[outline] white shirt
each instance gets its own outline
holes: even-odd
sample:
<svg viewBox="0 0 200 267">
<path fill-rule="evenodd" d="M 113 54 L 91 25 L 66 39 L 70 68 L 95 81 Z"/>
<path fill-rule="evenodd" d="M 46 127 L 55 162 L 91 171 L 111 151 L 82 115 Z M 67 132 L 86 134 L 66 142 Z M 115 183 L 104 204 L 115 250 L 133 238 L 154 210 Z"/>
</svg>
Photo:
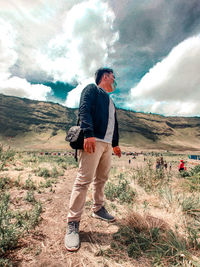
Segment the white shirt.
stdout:
<svg viewBox="0 0 200 267">
<path fill-rule="evenodd" d="M 115 111 L 115 107 L 113 102 L 111 98 L 109 96 L 109 108 L 108 123 L 106 133 L 104 137 L 104 139 L 102 139 L 96 138 L 97 141 L 100 141 L 112 144 L 112 141 L 114 132 L 115 116 L 114 117 Z"/>
</svg>

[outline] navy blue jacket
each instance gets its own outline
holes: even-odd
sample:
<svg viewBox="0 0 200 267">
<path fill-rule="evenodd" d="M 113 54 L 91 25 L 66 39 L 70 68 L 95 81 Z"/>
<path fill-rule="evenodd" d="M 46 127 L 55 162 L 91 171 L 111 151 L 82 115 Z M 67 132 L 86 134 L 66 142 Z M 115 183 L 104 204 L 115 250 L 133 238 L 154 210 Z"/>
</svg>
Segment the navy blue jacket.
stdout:
<svg viewBox="0 0 200 267">
<path fill-rule="evenodd" d="M 84 133 L 84 137 L 88 138 L 89 137 L 96 137 L 102 139 L 104 139 L 106 132 L 108 123 L 109 111 L 109 97 L 107 93 L 103 90 L 99 88 L 94 84 L 89 84 L 83 89 L 80 100 L 79 114 L 80 120 L 80 126 Z M 118 130 L 118 124 L 115 110 L 115 119 L 114 132 L 112 142 L 112 147 L 118 146 L 119 139 Z"/>
</svg>

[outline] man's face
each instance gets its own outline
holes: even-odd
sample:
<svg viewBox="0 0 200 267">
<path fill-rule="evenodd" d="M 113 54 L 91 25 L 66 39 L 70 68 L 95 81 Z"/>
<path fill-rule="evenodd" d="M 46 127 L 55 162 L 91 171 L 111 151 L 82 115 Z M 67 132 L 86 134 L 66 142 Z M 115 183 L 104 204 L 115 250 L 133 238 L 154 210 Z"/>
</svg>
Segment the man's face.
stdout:
<svg viewBox="0 0 200 267">
<path fill-rule="evenodd" d="M 113 73 L 112 72 L 110 73 L 106 73 L 107 81 L 108 84 L 110 88 L 110 92 L 114 91 L 115 87 L 114 89 L 113 84 L 115 84 L 115 77 Z"/>
<path fill-rule="evenodd" d="M 115 77 L 113 73 L 108 73 L 107 75 L 111 82 L 112 85 L 113 81 L 114 83 Z"/>
</svg>

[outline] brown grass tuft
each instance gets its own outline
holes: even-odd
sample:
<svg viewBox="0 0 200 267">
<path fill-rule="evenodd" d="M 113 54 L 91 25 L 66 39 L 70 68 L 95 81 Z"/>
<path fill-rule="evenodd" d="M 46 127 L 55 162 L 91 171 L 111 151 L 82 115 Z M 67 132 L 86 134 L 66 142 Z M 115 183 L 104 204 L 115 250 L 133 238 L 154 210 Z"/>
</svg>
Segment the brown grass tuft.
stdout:
<svg viewBox="0 0 200 267">
<path fill-rule="evenodd" d="M 127 214 L 125 220 L 124 218 L 125 222 L 124 223 L 131 228 L 137 229 L 139 231 L 145 230 L 149 228 L 148 222 L 146 220 L 143 216 L 138 213 L 134 211 L 132 211 Z"/>
<path fill-rule="evenodd" d="M 148 215 L 145 216 L 145 218 L 148 224 L 150 230 L 150 228 L 158 228 L 164 231 L 169 230 L 170 228 L 168 224 L 163 220 L 156 217 L 152 216 L 148 214 Z"/>
<path fill-rule="evenodd" d="M 128 213 L 123 221 L 124 224 L 139 231 L 140 232 L 145 230 L 149 230 L 154 228 L 158 228 L 164 231 L 169 230 L 170 228 L 170 226 L 163 220 L 159 218 L 152 216 L 149 214 L 143 216 L 138 213 L 134 211 L 132 211 Z"/>
</svg>

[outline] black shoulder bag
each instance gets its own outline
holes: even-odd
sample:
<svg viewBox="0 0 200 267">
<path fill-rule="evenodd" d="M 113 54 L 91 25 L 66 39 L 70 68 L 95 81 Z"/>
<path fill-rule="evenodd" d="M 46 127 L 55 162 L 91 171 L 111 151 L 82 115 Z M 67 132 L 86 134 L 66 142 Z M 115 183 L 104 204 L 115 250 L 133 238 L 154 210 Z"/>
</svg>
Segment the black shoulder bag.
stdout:
<svg viewBox="0 0 200 267">
<path fill-rule="evenodd" d="M 69 142 L 71 147 L 74 149 L 75 149 L 75 158 L 77 162 L 77 150 L 79 149 L 83 149 L 84 140 L 84 136 L 83 131 L 80 127 L 79 122 L 80 122 L 80 118 L 78 118 L 77 124 L 76 126 L 72 126 L 68 131 L 65 140 Z"/>
</svg>

